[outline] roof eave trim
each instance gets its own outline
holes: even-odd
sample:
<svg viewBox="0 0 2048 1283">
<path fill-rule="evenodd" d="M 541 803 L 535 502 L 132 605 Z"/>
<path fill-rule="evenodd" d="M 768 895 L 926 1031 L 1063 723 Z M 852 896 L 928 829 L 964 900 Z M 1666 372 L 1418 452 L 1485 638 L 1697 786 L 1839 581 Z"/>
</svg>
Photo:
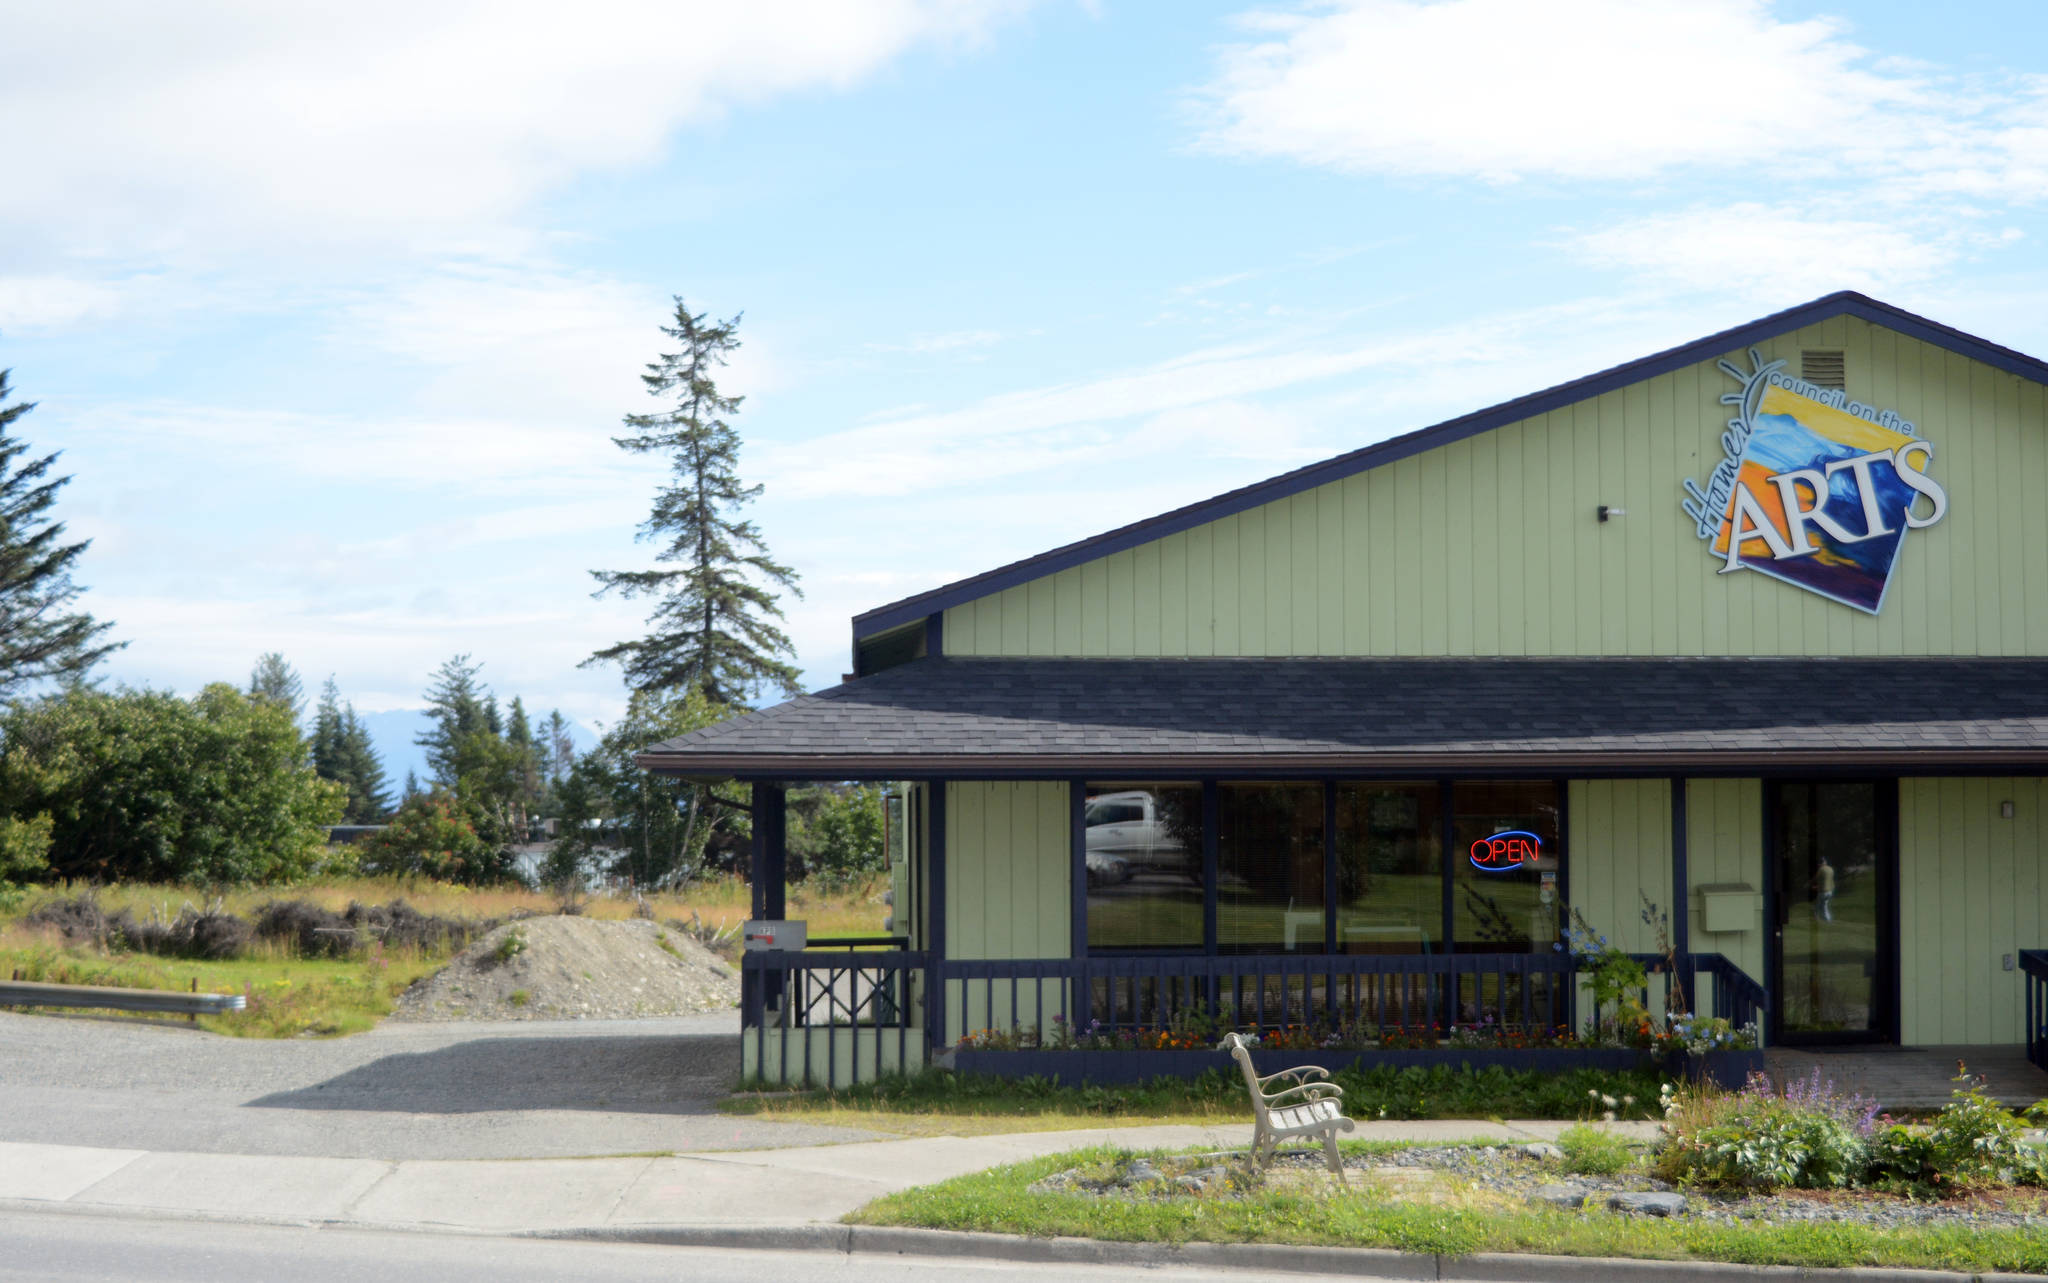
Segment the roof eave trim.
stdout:
<svg viewBox="0 0 2048 1283">
<path fill-rule="evenodd" d="M 2048 770 L 2048 746 L 2015 749 L 1863 750 L 1810 749 L 1658 751 L 1479 751 L 1223 754 L 1034 755 L 1014 754 L 799 754 L 642 753 L 635 762 L 652 773 L 698 778 L 731 777 L 820 779 L 1004 776 L 1055 779 L 1086 777 L 1135 778 L 1147 775 L 1209 776 L 1234 773 L 1271 774 L 1290 771 L 1368 775 L 1373 772 L 1484 771 L 1491 775 L 1520 772 L 1542 777 L 1591 772 L 1683 774 L 1687 771 L 1893 769 L 1913 771 L 2007 769 Z"/>
<path fill-rule="evenodd" d="M 1840 315 L 1857 317 L 2038 383 L 2048 384 L 2048 363 L 1851 291 L 1843 291 L 1583 378 L 1425 428 L 1059 548 L 856 615 L 852 621 L 856 641 L 981 597 L 1335 481 L 1529 418 Z"/>
</svg>

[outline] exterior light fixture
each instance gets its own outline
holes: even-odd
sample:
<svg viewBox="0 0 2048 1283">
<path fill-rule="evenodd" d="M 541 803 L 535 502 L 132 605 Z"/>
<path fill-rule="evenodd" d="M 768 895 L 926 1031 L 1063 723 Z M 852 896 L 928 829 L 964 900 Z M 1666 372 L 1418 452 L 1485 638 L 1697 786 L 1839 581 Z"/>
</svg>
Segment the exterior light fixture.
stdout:
<svg viewBox="0 0 2048 1283">
<path fill-rule="evenodd" d="M 1603 504 L 1597 507 L 1597 520 L 1602 523 L 1608 522 L 1612 518 L 1617 518 L 1627 516 L 1626 510 L 1620 507 Z"/>
</svg>

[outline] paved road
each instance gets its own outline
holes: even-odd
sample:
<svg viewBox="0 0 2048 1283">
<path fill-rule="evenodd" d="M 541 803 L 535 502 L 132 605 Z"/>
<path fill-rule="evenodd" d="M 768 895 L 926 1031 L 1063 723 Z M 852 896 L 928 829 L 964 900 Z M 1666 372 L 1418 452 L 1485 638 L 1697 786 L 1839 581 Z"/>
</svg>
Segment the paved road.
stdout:
<svg viewBox="0 0 2048 1283">
<path fill-rule="evenodd" d="M 207 1153 L 406 1159 L 530 1158 L 788 1146 L 865 1139 L 871 1133 L 719 1115 L 714 1104 L 738 1076 L 737 1013 L 650 1020 L 418 1024 L 392 1022 L 348 1039 L 236 1040 L 177 1025 L 0 1012 L 0 1141 Z"/>
<path fill-rule="evenodd" d="M 1020 1280 L 1107 1283 L 1132 1277 L 1131 1268 L 1047 1265 L 830 1253 L 777 1253 L 334 1229 L 314 1229 L 122 1219 L 0 1211 L 0 1282 L 92 1280 L 174 1283 L 289 1279 L 296 1283 L 381 1283 L 390 1279 L 532 1283 L 603 1278 L 609 1283 L 686 1279 L 696 1283 L 760 1283 L 765 1279 L 817 1280 L 821 1283 L 1013 1283 Z M 1143 1272 L 1165 1283 L 1241 1283 L 1247 1275 L 1166 1267 Z M 1288 1275 L 1305 1283 L 1330 1276 Z"/>
</svg>

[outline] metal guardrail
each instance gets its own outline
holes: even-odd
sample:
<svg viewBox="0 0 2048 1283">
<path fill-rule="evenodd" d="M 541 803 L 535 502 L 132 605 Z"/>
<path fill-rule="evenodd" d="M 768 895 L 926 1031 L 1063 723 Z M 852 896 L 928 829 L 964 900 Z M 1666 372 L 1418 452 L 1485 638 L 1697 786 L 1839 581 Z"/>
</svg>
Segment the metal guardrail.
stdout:
<svg viewBox="0 0 2048 1283">
<path fill-rule="evenodd" d="M 2048 950 L 2025 950 L 2018 953 L 2019 968 L 2024 975 L 2026 1016 L 2025 1037 L 2028 1060 L 2039 1067 L 2048 1071 Z"/>
<path fill-rule="evenodd" d="M 0 1006 L 34 1006 L 111 1009 L 141 1012 L 199 1015 L 242 1010 L 247 1006 L 245 996 L 238 994 L 208 994 L 163 990 L 55 984 L 23 981 L 0 982 Z"/>
</svg>

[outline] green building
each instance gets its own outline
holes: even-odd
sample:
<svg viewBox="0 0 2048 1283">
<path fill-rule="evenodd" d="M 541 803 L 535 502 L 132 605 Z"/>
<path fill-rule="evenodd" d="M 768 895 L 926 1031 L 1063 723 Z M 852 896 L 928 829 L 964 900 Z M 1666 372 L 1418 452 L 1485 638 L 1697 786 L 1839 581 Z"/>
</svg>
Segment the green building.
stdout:
<svg viewBox="0 0 2048 1283">
<path fill-rule="evenodd" d="M 983 1028 L 1046 1042 L 1080 1022 L 1159 1028 L 1200 1005 L 1226 1022 L 1360 1028 L 1547 1026 L 1584 1019 L 1559 939 L 1569 909 L 1628 949 L 1659 951 L 1659 915 L 1696 1010 L 1756 1019 L 1768 1044 L 2031 1044 L 2048 1054 L 2048 504 L 2048 364 L 1848 292 L 1555 388 L 1411 433 L 856 616 L 853 673 L 843 684 L 646 750 L 654 771 L 756 783 L 756 917 L 781 919 L 780 786 L 800 780 L 904 780 L 899 950 L 750 957 L 747 1073 L 844 1079 L 922 1063 Z"/>
</svg>

